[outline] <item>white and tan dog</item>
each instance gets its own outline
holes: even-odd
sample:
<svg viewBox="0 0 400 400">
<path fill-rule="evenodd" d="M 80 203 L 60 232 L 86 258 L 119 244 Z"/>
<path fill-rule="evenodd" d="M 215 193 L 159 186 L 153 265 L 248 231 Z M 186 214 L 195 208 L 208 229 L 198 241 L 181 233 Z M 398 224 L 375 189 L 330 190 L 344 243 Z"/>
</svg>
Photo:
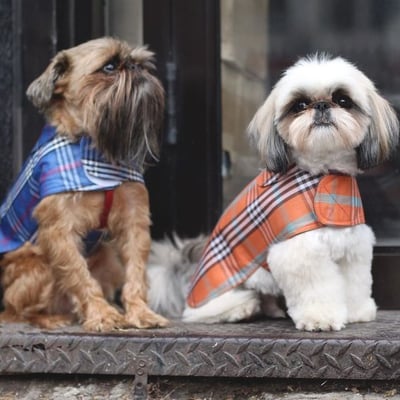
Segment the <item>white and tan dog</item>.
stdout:
<svg viewBox="0 0 400 400">
<path fill-rule="evenodd" d="M 371 81 L 355 66 L 342 58 L 331 58 L 324 54 L 301 59 L 284 73 L 249 125 L 248 132 L 257 147 L 266 168 L 244 191 L 227 210 L 216 227 L 197 266 L 186 249 L 191 246 L 191 242 L 181 245 L 177 251 L 167 244 L 157 244 L 152 255 L 150 269 L 150 304 L 159 311 L 159 304 L 163 303 L 163 311 L 168 310 L 168 305 L 175 300 L 175 316 L 183 311 L 183 320 L 210 323 L 240 321 L 262 312 L 278 316 L 283 315 L 271 301 L 271 296 L 284 295 L 289 314 L 298 329 L 310 330 L 340 330 L 348 323 L 374 320 L 377 308 L 372 297 L 372 283 L 371 266 L 375 237 L 370 227 L 365 224 L 355 176 L 364 170 L 375 166 L 387 159 L 394 150 L 398 142 L 399 126 L 396 114 L 386 100 L 382 98 Z M 177 302 L 176 291 L 161 299 L 161 288 L 176 280 L 185 268 L 189 268 L 192 275 L 190 284 L 186 281 L 179 285 L 187 299 L 186 304 Z M 295 190 L 306 193 L 306 200 L 295 201 L 291 211 L 277 204 L 283 198 L 291 200 Z M 302 207 L 299 219 L 283 223 L 290 213 L 295 214 Z M 166 272 L 155 277 L 154 271 L 164 267 Z M 255 240 L 252 236 L 256 229 L 261 232 Z M 302 225 L 297 225 L 298 220 L 310 218 Z M 277 237 L 269 238 L 271 231 L 277 231 Z M 260 245 L 260 238 L 266 242 Z M 240 203 L 248 206 L 240 208 Z"/>
</svg>

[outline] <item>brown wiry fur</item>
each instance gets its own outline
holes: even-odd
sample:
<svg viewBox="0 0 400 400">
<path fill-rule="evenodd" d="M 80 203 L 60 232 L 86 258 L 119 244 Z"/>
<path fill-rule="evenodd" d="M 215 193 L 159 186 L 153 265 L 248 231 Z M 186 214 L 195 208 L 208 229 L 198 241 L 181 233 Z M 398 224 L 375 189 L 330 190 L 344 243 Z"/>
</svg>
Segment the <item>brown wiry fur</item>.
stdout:
<svg viewBox="0 0 400 400">
<path fill-rule="evenodd" d="M 142 183 L 125 182 L 114 190 L 114 197 L 107 224 L 110 241 L 99 245 L 94 254 L 86 259 L 83 253 L 83 237 L 98 227 L 104 204 L 104 192 L 68 192 L 49 196 L 40 201 L 33 214 L 38 223 L 37 241 L 33 244 L 28 242 L 17 250 L 4 254 L 0 264 L 3 268 L 2 279 L 5 311 L 0 316 L 0 321 L 26 322 L 50 329 L 70 323 L 77 317 L 88 331 L 106 331 L 117 328 L 130 327 L 145 328 L 167 325 L 167 320 L 151 311 L 147 305 L 146 264 L 151 242 L 148 192 Z M 141 169 L 149 156 L 156 156 L 158 148 L 157 131 L 160 127 L 163 111 L 163 90 L 161 84 L 150 72 L 153 67 L 153 54 L 144 48 L 132 50 L 126 43 L 110 38 L 101 38 L 59 53 L 41 76 L 30 85 L 27 94 L 35 106 L 44 113 L 49 123 L 55 126 L 59 135 L 64 135 L 74 140 L 85 134 L 89 135 L 110 162 L 135 162 Z M 113 298 L 115 289 L 122 286 L 123 314 L 106 300 Z M 115 73 L 107 74 L 101 69 L 112 58 L 117 60 Z"/>
</svg>

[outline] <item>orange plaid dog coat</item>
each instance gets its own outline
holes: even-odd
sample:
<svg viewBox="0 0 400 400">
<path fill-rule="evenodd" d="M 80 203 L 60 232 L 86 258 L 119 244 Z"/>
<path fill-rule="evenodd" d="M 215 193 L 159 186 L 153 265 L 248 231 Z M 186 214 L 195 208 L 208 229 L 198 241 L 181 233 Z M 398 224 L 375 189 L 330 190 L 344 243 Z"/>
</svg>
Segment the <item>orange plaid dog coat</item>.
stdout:
<svg viewBox="0 0 400 400">
<path fill-rule="evenodd" d="M 252 181 L 244 189 L 222 215 L 211 235 L 198 267 L 193 277 L 187 301 L 191 307 L 197 307 L 239 285 L 260 267 L 268 269 L 266 259 L 269 246 L 299 234 L 326 226 L 335 227 L 347 227 L 365 223 L 363 208 L 357 183 L 354 177 L 341 174 L 313 175 L 293 165 L 286 173 L 275 174 L 264 170 Z"/>
</svg>

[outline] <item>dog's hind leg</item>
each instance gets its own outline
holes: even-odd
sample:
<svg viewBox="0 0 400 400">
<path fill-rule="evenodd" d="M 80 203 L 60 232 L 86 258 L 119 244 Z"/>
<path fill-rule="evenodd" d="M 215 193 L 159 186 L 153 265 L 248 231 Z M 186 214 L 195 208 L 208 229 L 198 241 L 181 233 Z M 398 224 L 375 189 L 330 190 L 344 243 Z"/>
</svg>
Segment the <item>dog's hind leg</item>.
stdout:
<svg viewBox="0 0 400 400">
<path fill-rule="evenodd" d="M 2 276 L 2 282 L 4 291 L 3 304 L 5 309 L 0 315 L 0 322 L 14 322 L 29 323 L 38 327 L 48 329 L 52 329 L 68 325 L 72 322 L 72 314 L 67 312 L 63 313 L 57 306 L 60 305 L 59 297 L 51 271 L 39 249 L 27 242 L 23 247 L 4 256 L 1 263 L 4 268 Z"/>
<path fill-rule="evenodd" d="M 238 289 L 233 289 L 209 301 L 205 304 L 195 308 L 187 306 L 184 311 L 183 316 L 183 321 L 188 322 L 216 323 L 229 322 L 235 322 L 248 319 L 260 313 L 261 309 L 261 304 L 259 294 L 254 290 L 247 290 L 236 288 Z"/>
</svg>

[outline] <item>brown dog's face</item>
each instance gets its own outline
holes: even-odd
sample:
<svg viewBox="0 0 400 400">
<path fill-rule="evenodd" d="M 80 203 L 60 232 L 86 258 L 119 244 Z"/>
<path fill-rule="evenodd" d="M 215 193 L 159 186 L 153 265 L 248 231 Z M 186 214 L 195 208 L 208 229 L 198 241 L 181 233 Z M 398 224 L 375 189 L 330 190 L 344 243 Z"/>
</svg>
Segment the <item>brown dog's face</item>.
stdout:
<svg viewBox="0 0 400 400">
<path fill-rule="evenodd" d="M 98 149 L 112 162 L 127 163 L 134 162 L 140 167 L 152 158 L 157 158 L 159 150 L 159 134 L 164 114 L 164 91 L 160 82 L 152 73 L 154 69 L 154 54 L 143 47 L 132 49 L 127 43 L 111 38 L 103 38 L 90 41 L 57 54 L 44 73 L 28 87 L 27 96 L 38 109 L 45 114 L 48 122 L 56 127 L 58 132 L 75 139 L 83 134 L 90 135 Z"/>
</svg>

